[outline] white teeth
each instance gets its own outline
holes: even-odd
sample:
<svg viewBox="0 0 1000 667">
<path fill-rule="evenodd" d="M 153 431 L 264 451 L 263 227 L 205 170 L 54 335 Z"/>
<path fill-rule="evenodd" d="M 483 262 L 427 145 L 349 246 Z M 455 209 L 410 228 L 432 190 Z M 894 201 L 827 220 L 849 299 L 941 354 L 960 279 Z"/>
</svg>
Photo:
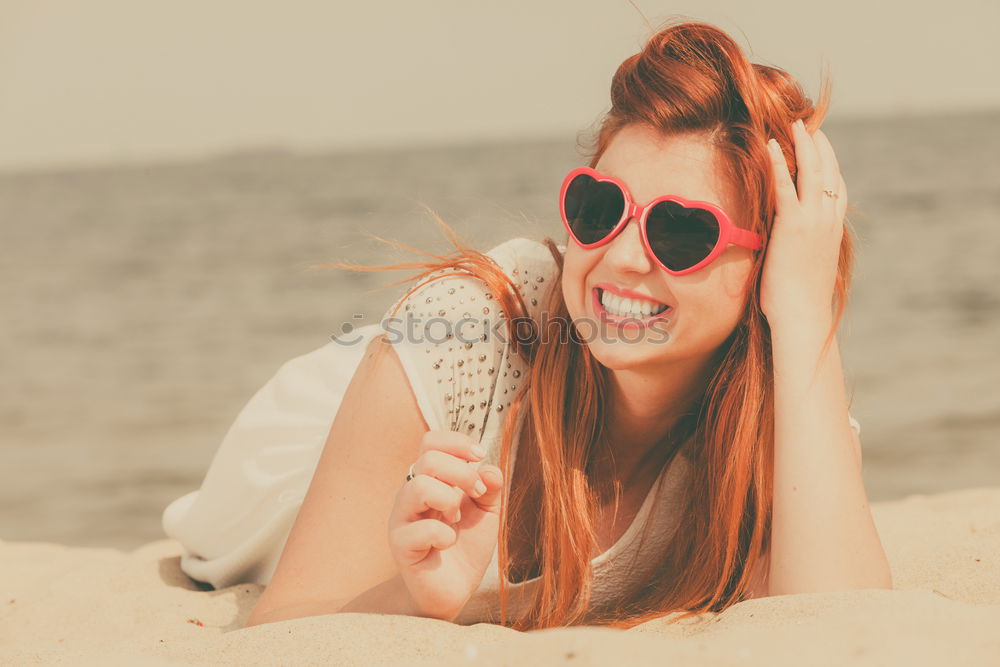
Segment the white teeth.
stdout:
<svg viewBox="0 0 1000 667">
<path fill-rule="evenodd" d="M 600 299 L 603 306 L 610 314 L 622 317 L 630 317 L 638 319 L 643 319 L 662 312 L 668 308 L 668 306 L 644 300 L 620 297 L 602 289 Z"/>
</svg>

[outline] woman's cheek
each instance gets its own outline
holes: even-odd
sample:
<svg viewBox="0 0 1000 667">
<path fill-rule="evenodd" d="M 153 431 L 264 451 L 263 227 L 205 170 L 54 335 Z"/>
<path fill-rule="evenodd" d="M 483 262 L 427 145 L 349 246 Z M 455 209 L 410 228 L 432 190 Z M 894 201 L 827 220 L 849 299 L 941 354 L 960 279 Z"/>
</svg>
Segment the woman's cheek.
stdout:
<svg viewBox="0 0 1000 667">
<path fill-rule="evenodd" d="M 586 279 L 592 267 L 593 261 L 588 262 L 586 256 L 582 254 L 578 248 L 568 246 L 564 258 L 561 285 L 564 301 L 573 317 L 584 317 L 589 311 L 591 297 L 586 287 Z"/>
<path fill-rule="evenodd" d="M 721 262 L 716 273 L 718 280 L 718 288 L 720 293 L 725 295 L 728 300 L 735 300 L 741 298 L 744 291 L 748 274 L 748 268 L 737 262 Z"/>
</svg>

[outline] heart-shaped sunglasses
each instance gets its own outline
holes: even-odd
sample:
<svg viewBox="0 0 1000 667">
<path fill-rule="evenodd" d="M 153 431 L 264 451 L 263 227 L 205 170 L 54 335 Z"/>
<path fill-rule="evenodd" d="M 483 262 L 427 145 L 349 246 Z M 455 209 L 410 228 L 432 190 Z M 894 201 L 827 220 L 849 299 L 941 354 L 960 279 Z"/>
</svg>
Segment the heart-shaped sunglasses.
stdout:
<svg viewBox="0 0 1000 667">
<path fill-rule="evenodd" d="M 574 168 L 565 178 L 560 193 L 560 208 L 562 219 L 570 235 L 579 246 L 587 249 L 599 247 L 610 242 L 627 224 L 630 219 L 638 216 L 643 242 L 647 251 L 666 272 L 675 275 L 684 275 L 705 267 L 721 254 L 730 243 L 754 250 L 760 249 L 762 240 L 759 234 L 736 227 L 722 208 L 708 202 L 688 200 L 672 195 L 660 196 L 642 207 L 635 203 L 623 182 L 615 177 L 604 175 L 589 167 Z"/>
</svg>

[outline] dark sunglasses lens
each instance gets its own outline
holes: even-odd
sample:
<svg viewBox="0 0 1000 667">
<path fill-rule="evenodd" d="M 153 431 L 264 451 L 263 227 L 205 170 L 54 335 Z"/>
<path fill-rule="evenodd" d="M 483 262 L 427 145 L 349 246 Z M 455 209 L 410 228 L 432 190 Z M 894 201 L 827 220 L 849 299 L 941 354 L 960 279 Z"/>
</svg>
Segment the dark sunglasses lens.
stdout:
<svg viewBox="0 0 1000 667">
<path fill-rule="evenodd" d="M 593 244 L 607 237 L 622 217 L 625 204 L 624 195 L 618 186 L 610 182 L 600 182 L 587 174 L 579 174 L 571 181 L 566 191 L 563 204 L 568 225 L 579 242 L 585 244 Z"/>
<path fill-rule="evenodd" d="M 649 213 L 647 228 L 650 245 L 654 255 L 670 269 L 678 271 L 690 268 L 708 256 L 717 244 L 720 232 L 718 220 L 710 211 L 694 208 L 686 208 L 676 202 L 667 201 L 657 204 Z"/>
</svg>

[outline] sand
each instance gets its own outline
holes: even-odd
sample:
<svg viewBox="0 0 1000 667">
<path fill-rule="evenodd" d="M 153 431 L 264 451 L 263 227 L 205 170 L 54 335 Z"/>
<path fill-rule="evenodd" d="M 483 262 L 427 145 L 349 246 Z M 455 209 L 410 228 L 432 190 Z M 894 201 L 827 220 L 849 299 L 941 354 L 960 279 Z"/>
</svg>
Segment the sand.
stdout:
<svg viewBox="0 0 1000 667">
<path fill-rule="evenodd" d="M 704 665 L 814 665 L 957 664 L 1000 665 L 1000 486 L 907 497 L 871 505 L 893 572 L 895 590 L 867 590 L 778 596 L 747 601 L 722 612 L 672 626 L 661 619 L 624 631 L 593 627 L 560 628 L 523 633 L 493 625 L 459 626 L 433 619 L 369 614 L 341 614 L 242 628 L 263 587 L 243 584 L 216 591 L 204 591 L 179 570 L 179 544 L 172 540 L 153 541 L 130 553 L 36 542 L 0 542 L 0 664 L 240 664 L 432 665 L 671 664 L 675 661 Z"/>
</svg>

